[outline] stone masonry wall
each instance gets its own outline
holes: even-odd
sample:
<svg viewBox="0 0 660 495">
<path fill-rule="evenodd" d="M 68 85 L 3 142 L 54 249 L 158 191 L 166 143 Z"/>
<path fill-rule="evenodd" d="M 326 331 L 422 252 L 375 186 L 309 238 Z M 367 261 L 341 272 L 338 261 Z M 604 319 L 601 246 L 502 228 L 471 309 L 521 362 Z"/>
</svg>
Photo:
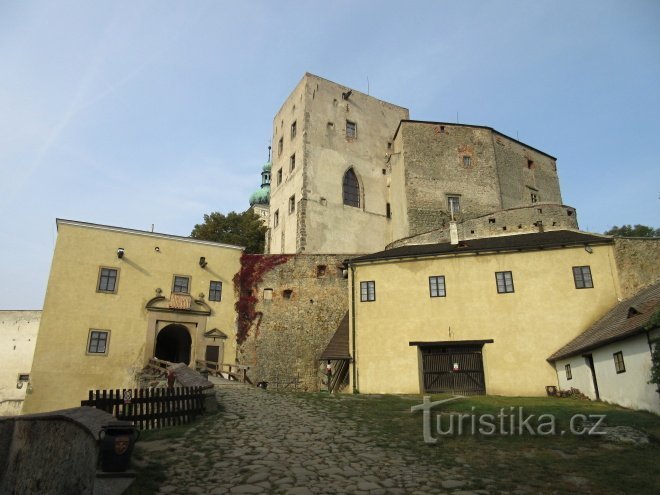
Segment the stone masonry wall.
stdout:
<svg viewBox="0 0 660 495">
<path fill-rule="evenodd" d="M 556 230 L 578 230 L 577 215 L 574 208 L 564 205 L 540 203 L 532 206 L 496 211 L 489 214 L 476 218 L 465 220 L 457 224 L 459 240 L 466 240 L 478 238 Z M 398 240 L 387 246 L 388 249 L 408 245 L 443 243 L 450 241 L 449 230 L 449 224 L 447 220 L 442 228 Z"/>
<path fill-rule="evenodd" d="M 623 299 L 633 296 L 639 289 L 660 281 L 660 238 L 615 238 L 614 250 L 616 263 L 618 270 L 620 285 Z"/>
<path fill-rule="evenodd" d="M 554 158 L 492 130 L 484 127 L 423 122 L 403 122 L 399 131 L 403 145 L 403 165 L 405 173 L 406 205 L 410 236 L 446 226 L 450 218 L 448 196 L 459 197 L 460 209 L 454 216 L 458 222 L 483 216 L 493 211 L 524 207 L 545 203 L 562 204 Z"/>
<path fill-rule="evenodd" d="M 286 387 L 313 391 L 318 390 L 322 375 L 318 358 L 327 345 L 348 308 L 348 283 L 342 272 L 343 261 L 350 255 L 311 255 L 302 254 L 290 256 L 285 262 L 273 267 L 262 275 L 261 281 L 250 287 L 241 287 L 242 293 L 256 298 L 255 311 L 256 317 L 238 351 L 238 362 L 252 366 L 248 374 L 253 382 L 268 381 L 270 387 Z"/>
<path fill-rule="evenodd" d="M 403 134 L 405 175 L 409 229 L 409 234 L 413 235 L 441 227 L 449 220 L 448 196 L 460 196 L 460 212 L 454 217 L 459 220 L 479 216 L 500 208 L 497 166 L 494 156 L 490 131 L 480 128 L 405 122 L 399 131 Z M 463 156 L 470 156 L 470 166 L 464 166 Z"/>
</svg>

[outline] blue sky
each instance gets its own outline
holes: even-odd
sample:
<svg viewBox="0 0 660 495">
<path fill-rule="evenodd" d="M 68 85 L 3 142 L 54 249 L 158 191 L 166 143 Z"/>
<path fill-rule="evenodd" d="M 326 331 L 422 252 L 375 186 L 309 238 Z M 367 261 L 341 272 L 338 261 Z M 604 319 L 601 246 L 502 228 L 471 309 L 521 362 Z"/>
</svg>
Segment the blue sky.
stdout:
<svg viewBox="0 0 660 495">
<path fill-rule="evenodd" d="M 306 70 L 366 93 L 368 78 L 371 95 L 410 108 L 411 119 L 459 122 L 490 126 L 557 157 L 564 202 L 577 208 L 581 229 L 600 233 L 615 224 L 640 223 L 660 227 L 660 1 L 605 1 L 288 1 L 22 1 L 0 0 L 0 275 L 0 309 L 41 309 L 55 240 L 55 217 L 136 228 L 186 236 L 208 211 L 245 210 L 249 195 L 260 185 L 259 169 L 266 160 L 274 114 Z"/>
</svg>

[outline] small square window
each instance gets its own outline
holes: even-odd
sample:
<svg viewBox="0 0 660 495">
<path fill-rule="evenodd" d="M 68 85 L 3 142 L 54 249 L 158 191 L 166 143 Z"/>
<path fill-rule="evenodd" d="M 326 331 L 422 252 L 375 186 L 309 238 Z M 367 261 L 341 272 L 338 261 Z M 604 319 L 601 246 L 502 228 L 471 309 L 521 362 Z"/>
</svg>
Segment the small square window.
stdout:
<svg viewBox="0 0 660 495">
<path fill-rule="evenodd" d="M 296 166 L 296 157 L 294 153 L 290 158 L 290 172 L 294 171 Z"/>
<path fill-rule="evenodd" d="M 279 209 L 275 211 L 273 219 L 274 228 L 278 227 L 279 223 Z"/>
<path fill-rule="evenodd" d="M 289 198 L 289 204 L 288 208 L 289 214 L 290 214 L 294 213 L 296 208 L 295 195 L 294 195 Z"/>
<path fill-rule="evenodd" d="M 357 137 L 357 124 L 353 122 L 347 120 L 346 123 L 346 138 L 349 139 L 356 139 Z"/>
<path fill-rule="evenodd" d="M 574 280 L 576 289 L 593 288 L 593 282 L 591 273 L 590 266 L 577 266 L 572 268 L 573 272 Z"/>
<path fill-rule="evenodd" d="M 282 182 L 283 173 L 282 175 L 282 169 L 280 168 L 277 172 L 277 185 L 280 185 Z"/>
<path fill-rule="evenodd" d="M 620 351 L 613 354 L 614 363 L 615 365 L 615 369 L 617 374 L 623 373 L 626 371 L 625 366 L 623 355 L 621 351 Z"/>
<path fill-rule="evenodd" d="M 297 132 L 297 121 L 294 121 L 291 125 L 291 137 L 292 141 L 296 136 Z"/>
<path fill-rule="evenodd" d="M 99 274 L 97 286 L 97 292 L 116 293 L 117 289 L 118 270 L 113 268 L 108 268 L 100 267 Z"/>
<path fill-rule="evenodd" d="M 210 281 L 209 294 L 209 301 L 221 301 L 222 291 L 222 281 Z"/>
<path fill-rule="evenodd" d="M 504 272 L 496 272 L 496 276 L 497 290 L 498 293 L 514 293 L 514 288 L 512 276 L 512 271 L 506 271 Z"/>
<path fill-rule="evenodd" d="M 283 137 L 281 137 L 278 142 L 278 156 L 281 155 L 281 154 L 283 150 Z"/>
<path fill-rule="evenodd" d="M 30 378 L 30 375 L 28 374 L 19 374 L 18 376 L 18 380 L 16 381 L 23 382 L 29 382 Z"/>
<path fill-rule="evenodd" d="M 449 211 L 454 213 L 455 214 L 460 212 L 460 197 L 458 196 L 449 196 L 447 197 L 448 203 L 448 209 Z"/>
<path fill-rule="evenodd" d="M 293 290 L 289 289 L 287 289 L 283 291 L 283 298 L 288 300 L 292 298 Z"/>
<path fill-rule="evenodd" d="M 183 293 L 188 294 L 189 292 L 190 277 L 184 276 L 180 276 L 174 275 L 173 285 L 172 292 L 175 293 Z"/>
<path fill-rule="evenodd" d="M 375 301 L 375 281 L 366 281 L 364 282 L 360 282 L 360 287 L 361 291 L 360 298 L 361 302 L 370 302 Z"/>
<path fill-rule="evenodd" d="M 430 297 L 446 297 L 445 276 L 430 276 L 429 281 Z"/>
<path fill-rule="evenodd" d="M 325 265 L 317 265 L 316 270 L 316 276 L 319 277 L 325 276 L 327 271 L 327 266 Z"/>
<path fill-rule="evenodd" d="M 571 366 L 570 364 L 566 364 L 565 367 L 566 379 L 568 380 L 572 380 L 572 375 Z"/>
<path fill-rule="evenodd" d="M 533 204 L 538 202 L 538 193 L 531 192 L 530 195 L 531 203 L 533 203 Z"/>
<path fill-rule="evenodd" d="M 92 354 L 107 355 L 108 347 L 109 335 L 109 331 L 101 330 L 95 330 L 91 329 L 89 333 L 87 349 L 87 354 Z"/>
<path fill-rule="evenodd" d="M 472 163 L 471 156 L 467 155 L 465 155 L 462 157 L 463 161 L 463 166 L 467 168 L 468 168 L 472 166 Z"/>
<path fill-rule="evenodd" d="M 272 300 L 273 294 L 273 289 L 271 288 L 265 288 L 263 292 L 263 299 L 268 301 Z"/>
</svg>

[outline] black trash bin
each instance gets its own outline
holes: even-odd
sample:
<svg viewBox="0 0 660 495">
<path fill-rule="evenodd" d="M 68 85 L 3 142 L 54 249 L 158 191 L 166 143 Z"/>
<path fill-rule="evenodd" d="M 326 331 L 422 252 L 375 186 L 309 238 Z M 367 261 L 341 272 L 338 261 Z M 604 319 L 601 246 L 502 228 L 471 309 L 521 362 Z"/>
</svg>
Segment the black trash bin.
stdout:
<svg viewBox="0 0 660 495">
<path fill-rule="evenodd" d="M 125 422 L 113 422 L 101 427 L 99 434 L 99 454 L 101 470 L 105 472 L 123 472 L 128 469 L 133 448 L 135 443 L 139 437 L 139 431 L 131 423 Z"/>
</svg>

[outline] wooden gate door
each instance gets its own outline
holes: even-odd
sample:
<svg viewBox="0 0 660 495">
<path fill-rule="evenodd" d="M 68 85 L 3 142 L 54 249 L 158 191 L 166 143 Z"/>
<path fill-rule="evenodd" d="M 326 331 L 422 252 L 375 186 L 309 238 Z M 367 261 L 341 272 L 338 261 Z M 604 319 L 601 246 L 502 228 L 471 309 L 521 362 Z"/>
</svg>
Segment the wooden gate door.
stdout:
<svg viewBox="0 0 660 495">
<path fill-rule="evenodd" d="M 423 366 L 423 374 L 424 392 L 437 393 L 446 392 L 464 395 L 478 395 L 485 394 L 485 384 L 482 355 L 482 345 L 458 345 L 454 346 L 427 346 L 421 347 Z"/>
</svg>

